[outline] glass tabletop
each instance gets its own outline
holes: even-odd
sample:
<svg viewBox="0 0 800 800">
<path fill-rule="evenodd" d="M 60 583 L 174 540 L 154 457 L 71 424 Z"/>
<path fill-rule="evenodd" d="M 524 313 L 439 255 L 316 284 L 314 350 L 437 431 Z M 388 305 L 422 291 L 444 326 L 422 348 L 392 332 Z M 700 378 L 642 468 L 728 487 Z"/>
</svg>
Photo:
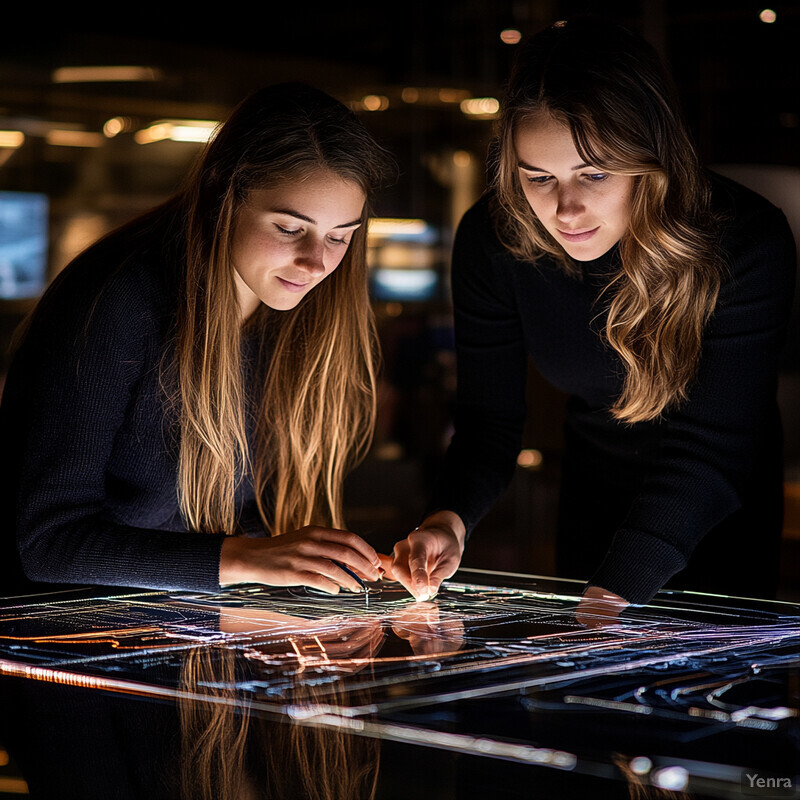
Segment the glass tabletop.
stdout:
<svg viewBox="0 0 800 800">
<path fill-rule="evenodd" d="M 648 606 L 630 607 L 619 616 L 575 614 L 582 582 L 462 568 L 430 602 L 418 603 L 397 583 L 368 584 L 368 593 L 326 596 L 307 589 L 243 586 L 215 594 L 91 588 L 3 600 L 0 610 L 0 673 L 13 688 L 11 706 L 29 730 L 30 752 L 37 752 L 34 720 L 51 714 L 54 693 L 77 700 L 76 710 L 64 719 L 93 719 L 80 705 L 136 700 L 136 714 L 170 714 L 171 723 L 147 726 L 170 730 L 170 742 L 182 742 L 172 764 L 211 765 L 208 754 L 187 755 L 185 741 L 211 743 L 210 731 L 235 730 L 240 753 L 250 767 L 233 770 L 264 786 L 265 757 L 252 755 L 254 732 L 269 724 L 297 736 L 324 736 L 371 752 L 378 742 L 431 759 L 431 751 L 462 755 L 461 783 L 474 761 L 473 780 L 457 796 L 486 795 L 513 775 L 568 781 L 590 776 L 614 786 L 683 791 L 703 797 L 764 796 L 796 797 L 800 757 L 800 605 L 680 592 L 660 592 Z M 290 749 L 281 755 L 281 764 L 309 762 Z M 226 753 L 237 752 L 227 740 L 215 743 Z M 447 796 L 441 786 L 429 796 Z M 14 723 L 5 735 L 14 739 Z"/>
</svg>

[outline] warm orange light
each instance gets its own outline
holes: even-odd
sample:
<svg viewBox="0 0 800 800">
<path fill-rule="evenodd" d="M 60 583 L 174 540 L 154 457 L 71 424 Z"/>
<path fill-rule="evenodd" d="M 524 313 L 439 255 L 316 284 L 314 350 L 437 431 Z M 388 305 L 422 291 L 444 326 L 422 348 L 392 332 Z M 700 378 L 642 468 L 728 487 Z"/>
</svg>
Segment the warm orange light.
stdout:
<svg viewBox="0 0 800 800">
<path fill-rule="evenodd" d="M 48 131 L 45 138 L 48 144 L 58 146 L 81 147 L 102 147 L 104 140 L 103 135 L 99 133 L 86 131 L 63 129 L 53 129 Z"/>
<path fill-rule="evenodd" d="M 524 449 L 518 454 L 517 463 L 520 467 L 533 470 L 541 466 L 543 462 L 543 455 L 539 450 L 533 449 Z"/>
<path fill-rule="evenodd" d="M 111 138 L 117 135 L 123 131 L 124 127 L 121 117 L 116 117 L 109 120 L 104 124 L 103 131 L 108 138 Z"/>
<path fill-rule="evenodd" d="M 404 87 L 401 92 L 401 98 L 403 102 L 411 104 L 416 103 L 427 106 L 437 106 L 455 104 L 470 96 L 470 92 L 464 89 L 450 88 L 420 87 Z"/>
<path fill-rule="evenodd" d="M 28 795 L 29 793 L 29 788 L 25 780 L 21 778 L 6 776 L 0 777 L 0 792 L 11 794 Z"/>
<path fill-rule="evenodd" d="M 453 153 L 453 162 L 455 166 L 463 168 L 469 166 L 472 160 L 471 155 L 469 152 L 462 150 L 458 150 Z"/>
<path fill-rule="evenodd" d="M 24 142 L 25 136 L 21 131 L 5 130 L 0 130 L 0 147 L 15 149 L 20 147 Z"/>
<path fill-rule="evenodd" d="M 484 119 L 496 117 L 499 112 L 500 105 L 498 99 L 491 97 L 485 97 L 483 98 L 471 98 L 463 100 L 460 104 L 461 111 L 467 116 Z"/>
<path fill-rule="evenodd" d="M 443 88 L 438 91 L 439 99 L 442 103 L 450 103 L 454 104 L 459 102 L 468 97 L 468 92 L 463 90 L 448 88 Z"/>
<path fill-rule="evenodd" d="M 505 29 L 500 34 L 500 39 L 506 44 L 512 45 L 520 42 L 522 35 L 520 31 L 516 29 Z"/>
<path fill-rule="evenodd" d="M 375 236 L 379 236 L 383 237 L 397 235 L 404 235 L 408 236 L 424 234 L 427 229 L 427 225 L 425 221 L 421 219 L 407 218 L 373 218 L 369 221 L 368 232 L 371 237 Z"/>
<path fill-rule="evenodd" d="M 393 317 L 397 317 L 401 315 L 403 311 L 403 307 L 401 303 L 395 302 L 388 302 L 385 307 L 385 312 L 388 316 Z"/>
<path fill-rule="evenodd" d="M 134 137 L 135 141 L 140 144 L 146 144 L 168 139 L 174 141 L 196 143 L 205 143 L 211 138 L 219 122 L 208 120 L 159 120 L 146 128 L 137 132 Z"/>
<path fill-rule="evenodd" d="M 387 97 L 380 95 L 365 95 L 361 101 L 361 105 L 364 110 L 371 111 L 381 111 L 387 109 L 389 106 L 389 101 Z"/>
<path fill-rule="evenodd" d="M 777 18 L 777 14 L 773 9 L 765 8 L 759 14 L 759 18 L 762 22 L 767 23 L 774 23 Z"/>
<path fill-rule="evenodd" d="M 102 82 L 131 82 L 154 81 L 160 80 L 161 74 L 159 70 L 150 67 L 138 66 L 86 66 L 82 67 L 65 67 L 57 69 L 52 73 L 53 83 Z"/>
<path fill-rule="evenodd" d="M 112 138 L 123 132 L 130 131 L 134 125 L 130 117 L 118 116 L 108 120 L 103 127 L 103 132 L 106 137 Z"/>
</svg>

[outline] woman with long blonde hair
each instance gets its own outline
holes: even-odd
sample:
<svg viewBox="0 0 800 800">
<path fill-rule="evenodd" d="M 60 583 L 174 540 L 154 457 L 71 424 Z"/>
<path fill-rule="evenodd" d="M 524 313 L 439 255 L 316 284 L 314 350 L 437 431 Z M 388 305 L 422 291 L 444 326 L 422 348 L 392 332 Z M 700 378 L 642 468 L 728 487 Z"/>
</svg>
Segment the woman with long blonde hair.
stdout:
<svg viewBox="0 0 800 800">
<path fill-rule="evenodd" d="M 356 578 L 377 579 L 379 560 L 371 545 L 346 529 L 341 507 L 343 478 L 369 447 L 375 413 L 375 333 L 367 291 L 366 230 L 371 194 L 392 169 L 392 162 L 351 111 L 327 94 L 303 85 L 287 84 L 263 89 L 243 101 L 207 147 L 182 191 L 162 206 L 114 232 L 84 252 L 60 274 L 33 312 L 9 373 L 2 404 L 3 459 L 13 480 L 3 486 L 4 530 L 10 559 L 31 581 L 104 584 L 212 591 L 234 583 L 303 584 L 330 592 L 360 588 Z"/>
<path fill-rule="evenodd" d="M 793 240 L 784 216 L 763 198 L 701 168 L 680 115 L 674 89 L 651 46 L 619 25 L 597 19 L 577 19 L 555 24 L 523 44 L 501 108 L 489 190 L 461 221 L 453 252 L 453 287 L 459 379 L 456 430 L 429 517 L 395 548 L 393 573 L 419 596 L 430 596 L 459 563 L 467 535 L 511 480 L 521 442 L 528 356 L 549 381 L 568 395 L 557 551 L 558 575 L 587 580 L 585 603 L 606 597 L 614 608 L 647 601 L 678 572 L 683 586 L 732 594 L 770 596 L 776 589 L 781 525 L 781 437 L 775 394 L 779 351 L 784 337 L 796 267 Z"/>
</svg>

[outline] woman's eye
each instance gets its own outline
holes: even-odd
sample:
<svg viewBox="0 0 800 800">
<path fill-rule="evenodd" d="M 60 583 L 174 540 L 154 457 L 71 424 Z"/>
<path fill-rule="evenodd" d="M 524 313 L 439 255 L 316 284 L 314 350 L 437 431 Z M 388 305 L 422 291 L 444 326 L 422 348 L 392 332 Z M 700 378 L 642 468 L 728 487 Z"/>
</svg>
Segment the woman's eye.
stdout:
<svg viewBox="0 0 800 800">
<path fill-rule="evenodd" d="M 604 173 L 596 173 L 592 174 L 587 174 L 585 177 L 589 179 L 590 181 L 595 182 L 600 182 L 608 178 L 608 174 Z"/>
<path fill-rule="evenodd" d="M 345 245 L 349 244 L 348 240 L 343 238 L 341 239 L 330 236 L 329 235 L 328 239 L 330 243 L 336 246 Z"/>
<path fill-rule="evenodd" d="M 552 176 L 528 176 L 527 179 L 529 183 L 541 185 L 545 184 L 550 181 Z"/>
<path fill-rule="evenodd" d="M 302 229 L 287 229 L 277 224 L 276 225 L 277 230 L 284 234 L 291 236 L 295 236 L 301 233 Z"/>
</svg>

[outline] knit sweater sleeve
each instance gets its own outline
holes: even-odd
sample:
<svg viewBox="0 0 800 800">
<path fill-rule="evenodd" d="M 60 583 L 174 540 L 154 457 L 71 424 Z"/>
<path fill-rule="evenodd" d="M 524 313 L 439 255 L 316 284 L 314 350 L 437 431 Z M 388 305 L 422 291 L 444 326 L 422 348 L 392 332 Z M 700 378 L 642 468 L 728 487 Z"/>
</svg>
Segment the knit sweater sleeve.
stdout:
<svg viewBox="0 0 800 800">
<path fill-rule="evenodd" d="M 469 534 L 511 481 L 519 451 L 525 419 L 525 394 L 527 354 L 510 276 L 504 274 L 505 260 L 490 227 L 485 199 L 466 213 L 458 229 L 453 250 L 451 278 L 454 310 L 454 325 L 457 356 L 457 401 L 454 434 L 448 449 L 431 508 L 452 510 L 460 516 Z"/>
<path fill-rule="evenodd" d="M 647 602 L 672 575 L 684 568 L 694 547 L 707 532 L 741 507 L 748 483 L 759 478 L 754 474 L 763 442 L 774 441 L 777 412 L 775 401 L 779 354 L 783 343 L 791 304 L 796 268 L 795 248 L 790 229 L 783 215 L 760 197 L 740 192 L 739 197 L 747 198 L 742 208 L 737 207 L 723 237 L 722 250 L 727 256 L 726 270 L 716 308 L 704 334 L 699 370 L 686 403 L 665 417 L 659 448 L 642 489 L 613 540 L 610 550 L 589 583 L 604 587 L 634 603 Z M 757 546 L 757 534 L 754 530 L 753 546 Z"/>
<path fill-rule="evenodd" d="M 153 290 L 129 272 L 111 279 L 100 290 L 91 270 L 76 269 L 43 299 L 10 372 L 3 403 L 2 427 L 11 444 L 6 456 L 15 472 L 17 545 L 22 568 L 30 581 L 212 591 L 218 589 L 219 554 L 223 537 L 152 529 L 123 524 L 107 513 L 105 501 L 108 489 L 107 465 L 119 431 L 123 427 L 135 387 L 147 371 L 156 368 L 159 348 Z M 153 431 L 156 436 L 163 421 L 153 419 Z"/>
</svg>

